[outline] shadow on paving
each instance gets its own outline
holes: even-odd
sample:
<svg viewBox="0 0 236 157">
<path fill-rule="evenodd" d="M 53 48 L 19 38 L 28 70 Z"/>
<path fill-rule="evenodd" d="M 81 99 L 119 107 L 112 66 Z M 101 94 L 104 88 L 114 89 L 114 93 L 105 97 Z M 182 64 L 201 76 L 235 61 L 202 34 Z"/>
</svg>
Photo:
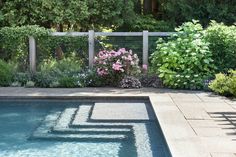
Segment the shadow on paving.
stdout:
<svg viewBox="0 0 236 157">
<path fill-rule="evenodd" d="M 230 136 L 234 136 L 235 138 L 231 140 L 236 140 L 236 119 L 236 112 L 209 112 L 209 113 L 213 119 L 217 122 L 219 122 L 221 123 L 217 125 L 221 125 L 221 128 L 224 129 L 230 130 L 230 132 L 225 134 Z"/>
</svg>

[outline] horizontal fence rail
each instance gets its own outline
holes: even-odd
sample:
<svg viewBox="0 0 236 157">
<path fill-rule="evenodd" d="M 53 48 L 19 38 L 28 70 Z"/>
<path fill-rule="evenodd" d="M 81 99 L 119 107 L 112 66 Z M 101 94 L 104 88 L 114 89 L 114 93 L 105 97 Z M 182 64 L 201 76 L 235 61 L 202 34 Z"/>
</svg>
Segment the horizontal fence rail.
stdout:
<svg viewBox="0 0 236 157">
<path fill-rule="evenodd" d="M 93 63 L 95 44 L 95 37 L 100 36 L 142 36 L 143 38 L 143 55 L 142 59 L 143 63 L 144 64 L 148 65 L 148 38 L 149 36 L 166 37 L 170 36 L 175 32 L 149 32 L 145 30 L 142 32 L 94 32 L 94 30 L 90 30 L 89 32 L 55 32 L 51 33 L 52 36 L 56 36 L 60 37 L 61 36 L 69 36 L 73 37 L 82 36 L 88 36 L 89 56 L 89 67 L 91 68 L 93 67 Z M 30 36 L 29 39 L 29 57 L 30 69 L 32 73 L 35 73 L 36 71 L 36 44 L 35 40 L 33 36 Z"/>
<path fill-rule="evenodd" d="M 94 32 L 95 36 L 95 37 L 100 36 L 143 36 L 143 32 Z M 89 32 L 54 32 L 50 35 L 55 36 L 73 36 L 71 37 L 76 36 L 88 36 L 89 34 Z M 148 32 L 148 36 L 158 36 L 163 37 L 161 36 L 165 37 L 169 36 L 174 33 L 172 32 Z"/>
</svg>

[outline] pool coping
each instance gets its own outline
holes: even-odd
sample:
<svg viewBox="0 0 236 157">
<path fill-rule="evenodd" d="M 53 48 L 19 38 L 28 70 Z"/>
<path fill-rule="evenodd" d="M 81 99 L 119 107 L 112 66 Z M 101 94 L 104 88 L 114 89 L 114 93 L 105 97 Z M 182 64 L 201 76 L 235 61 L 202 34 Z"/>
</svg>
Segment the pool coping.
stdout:
<svg viewBox="0 0 236 157">
<path fill-rule="evenodd" d="M 89 95 L 70 96 L 62 95 L 40 95 L 35 96 L 35 95 L 5 96 L 0 95 L 0 100 L 9 100 L 9 99 L 13 100 L 22 99 L 26 100 L 39 99 L 47 99 L 51 100 L 55 99 L 66 100 L 72 99 L 77 100 L 88 101 L 89 99 L 93 99 L 93 101 L 115 100 L 119 99 L 126 100 L 139 100 L 150 101 L 151 104 L 162 130 L 165 139 L 172 156 L 175 157 L 190 157 L 188 156 L 195 157 L 208 157 L 208 154 L 201 145 L 200 140 L 194 132 L 183 115 L 174 102 L 167 94 L 167 96 L 160 93 L 159 94 L 155 94 L 121 95 L 112 93 L 108 94 L 98 95 L 95 92 L 93 96 Z"/>
</svg>

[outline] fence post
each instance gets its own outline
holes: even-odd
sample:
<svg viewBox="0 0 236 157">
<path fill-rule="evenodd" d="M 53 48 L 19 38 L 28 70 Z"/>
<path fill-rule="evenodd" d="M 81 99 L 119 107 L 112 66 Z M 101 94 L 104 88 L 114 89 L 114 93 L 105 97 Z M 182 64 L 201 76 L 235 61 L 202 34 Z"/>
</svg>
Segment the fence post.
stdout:
<svg viewBox="0 0 236 157">
<path fill-rule="evenodd" d="M 148 31 L 144 30 L 146 31 L 143 31 L 143 64 L 149 65 L 148 64 Z"/>
<path fill-rule="evenodd" d="M 94 43 L 94 39 L 95 35 L 94 30 L 89 30 L 89 36 L 88 40 L 89 48 L 89 68 L 92 68 L 93 66 L 94 52 L 94 45 L 95 47 Z"/>
<path fill-rule="evenodd" d="M 33 36 L 29 36 L 29 57 L 30 71 L 31 73 L 35 73 L 36 71 L 36 42 Z"/>
</svg>

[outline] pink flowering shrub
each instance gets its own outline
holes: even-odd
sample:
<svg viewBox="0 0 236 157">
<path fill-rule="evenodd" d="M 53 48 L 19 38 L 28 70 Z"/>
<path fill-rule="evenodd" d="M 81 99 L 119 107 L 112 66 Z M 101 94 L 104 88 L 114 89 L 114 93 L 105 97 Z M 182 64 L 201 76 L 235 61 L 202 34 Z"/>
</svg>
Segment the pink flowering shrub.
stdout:
<svg viewBox="0 0 236 157">
<path fill-rule="evenodd" d="M 128 51 L 124 48 L 122 48 L 117 51 L 112 50 L 110 51 L 105 51 L 107 50 L 100 51 L 94 59 L 94 63 L 97 73 L 100 77 L 104 78 L 107 83 L 105 84 L 118 84 L 119 81 L 125 76 L 133 76 L 138 74 L 141 72 L 138 63 L 139 63 L 139 59 L 137 55 L 138 54 L 132 54 L 134 53 L 130 50 Z"/>
</svg>

